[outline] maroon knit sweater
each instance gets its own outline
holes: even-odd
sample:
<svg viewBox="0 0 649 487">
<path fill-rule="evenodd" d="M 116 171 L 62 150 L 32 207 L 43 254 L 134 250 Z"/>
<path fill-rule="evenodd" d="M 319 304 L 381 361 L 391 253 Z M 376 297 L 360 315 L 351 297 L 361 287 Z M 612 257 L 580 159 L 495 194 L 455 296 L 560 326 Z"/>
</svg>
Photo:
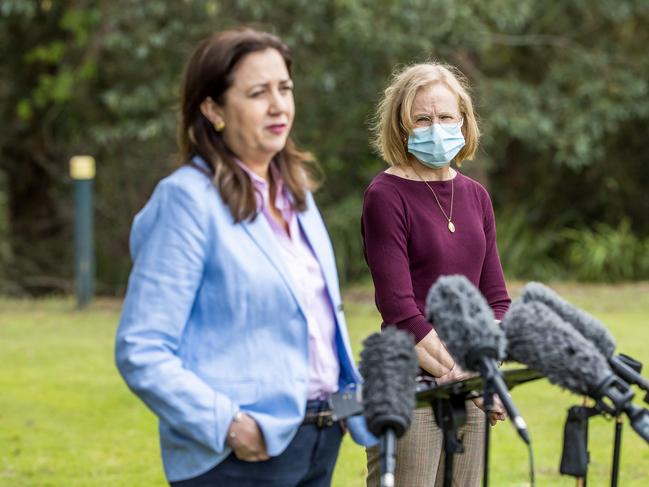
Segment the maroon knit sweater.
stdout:
<svg viewBox="0 0 649 487">
<path fill-rule="evenodd" d="M 458 172 L 454 180 L 454 197 L 452 220 L 456 228 L 455 234 L 449 232 L 446 220 L 429 188 L 421 181 L 414 181 L 384 173 L 377 174 L 365 192 L 361 221 L 364 252 L 374 282 L 376 303 L 383 320 L 383 326 L 393 325 L 412 333 L 417 343 L 430 332 L 432 325 L 424 318 L 425 300 L 430 287 L 441 275 L 460 274 L 468 278 L 482 293 L 494 312 L 496 318 L 500 320 L 509 307 L 510 302 L 496 245 L 496 228 L 491 200 L 486 190 L 477 182 Z M 451 198 L 451 181 L 428 181 L 448 216 Z"/>
</svg>

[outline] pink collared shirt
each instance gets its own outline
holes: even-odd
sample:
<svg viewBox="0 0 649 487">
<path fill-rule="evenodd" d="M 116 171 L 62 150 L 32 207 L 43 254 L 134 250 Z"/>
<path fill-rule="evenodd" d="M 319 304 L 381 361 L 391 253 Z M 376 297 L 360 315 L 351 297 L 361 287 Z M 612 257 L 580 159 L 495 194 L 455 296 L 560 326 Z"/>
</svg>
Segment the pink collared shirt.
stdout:
<svg viewBox="0 0 649 487">
<path fill-rule="evenodd" d="M 257 206 L 268 222 L 276 239 L 282 257 L 298 295 L 298 299 L 306 316 L 309 336 L 309 376 L 308 399 L 318 399 L 337 391 L 340 369 L 335 340 L 335 316 L 320 266 L 301 228 L 278 169 L 271 163 L 270 170 L 277 187 L 274 204 L 288 225 L 289 233 L 272 217 L 269 207 L 270 196 L 268 182 L 252 171 L 244 164 L 237 160 L 238 164 L 250 177 L 258 193 Z"/>
</svg>

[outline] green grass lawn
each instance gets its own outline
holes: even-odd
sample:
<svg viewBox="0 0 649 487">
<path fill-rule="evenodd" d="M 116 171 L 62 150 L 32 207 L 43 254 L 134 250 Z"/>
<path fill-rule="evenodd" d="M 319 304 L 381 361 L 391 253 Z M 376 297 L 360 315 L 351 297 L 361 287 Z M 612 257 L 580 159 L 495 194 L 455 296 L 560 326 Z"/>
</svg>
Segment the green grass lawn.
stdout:
<svg viewBox="0 0 649 487">
<path fill-rule="evenodd" d="M 48 299 L 35 301 L 0 300 L 0 478 L 0 486 L 165 486 L 160 460 L 155 417 L 126 388 L 113 365 L 113 338 L 119 312 L 119 302 L 100 300 L 87 311 L 76 311 L 70 299 Z M 619 349 L 649 365 L 649 284 L 619 286 L 591 286 L 559 285 L 555 288 L 574 303 L 603 320 L 617 338 Z M 534 444 L 538 486 L 574 486 L 574 479 L 558 475 L 563 425 L 568 406 L 579 404 L 582 399 L 541 381 L 523 385 L 513 391 L 513 397 L 528 423 Z M 491 447 L 491 485 L 498 487 L 527 486 L 527 453 L 510 425 L 501 423 L 494 429 Z M 620 487 L 649 486 L 649 447 L 625 424 L 623 439 Z M 346 292 L 346 308 L 354 349 L 358 354 L 363 339 L 378 328 L 380 322 L 367 287 L 358 287 Z M 596 418 L 591 423 L 590 438 L 591 460 L 589 486 L 609 485 L 614 422 Z M 359 487 L 364 485 L 364 451 L 346 438 L 333 480 L 336 487 Z M 640 406 L 642 395 L 638 394 L 635 402 Z M 511 290 L 514 297 L 518 290 L 514 285 Z"/>
</svg>

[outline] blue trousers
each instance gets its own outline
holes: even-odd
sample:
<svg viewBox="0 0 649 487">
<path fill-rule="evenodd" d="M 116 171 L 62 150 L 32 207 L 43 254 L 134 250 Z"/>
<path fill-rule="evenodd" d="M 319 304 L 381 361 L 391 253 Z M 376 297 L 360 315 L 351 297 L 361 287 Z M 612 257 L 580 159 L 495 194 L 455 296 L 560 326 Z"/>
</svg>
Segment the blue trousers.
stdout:
<svg viewBox="0 0 649 487">
<path fill-rule="evenodd" d="M 233 454 L 206 473 L 191 479 L 171 483 L 171 487 L 330 487 L 333 471 L 338 454 L 342 437 L 341 426 L 337 423 L 332 426 L 319 428 L 314 425 L 301 425 L 296 435 L 284 452 L 278 456 L 262 462 L 248 462 L 240 460 Z"/>
</svg>

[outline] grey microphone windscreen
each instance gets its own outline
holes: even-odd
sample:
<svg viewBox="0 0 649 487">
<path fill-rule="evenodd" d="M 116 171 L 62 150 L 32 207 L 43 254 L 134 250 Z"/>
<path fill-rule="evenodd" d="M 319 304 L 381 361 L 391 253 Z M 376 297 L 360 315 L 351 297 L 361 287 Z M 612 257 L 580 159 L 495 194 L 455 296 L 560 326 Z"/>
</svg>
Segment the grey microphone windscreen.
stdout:
<svg viewBox="0 0 649 487">
<path fill-rule="evenodd" d="M 416 377 L 419 370 L 412 337 L 405 332 L 389 326 L 380 333 L 375 333 L 366 338 L 363 344 L 359 369 L 364 379 L 363 390 L 363 403 L 364 413 L 369 430 L 378 437 L 388 429 L 392 429 L 398 438 L 408 429 L 415 404 Z"/>
<path fill-rule="evenodd" d="M 578 394 L 588 395 L 597 389 L 600 384 L 613 374 L 606 360 L 594 345 L 586 339 L 571 326 L 566 323 L 551 309 L 539 301 L 515 301 L 511 306 L 501 323 L 507 337 L 509 357 L 533 369 L 546 375 L 551 383 L 556 384 Z"/>
<path fill-rule="evenodd" d="M 506 338 L 499 326 L 495 324 L 493 312 L 478 289 L 465 277 L 459 275 L 441 276 L 430 289 L 427 296 L 426 305 L 426 317 L 434 326 L 440 338 L 450 353 L 461 367 L 466 370 L 479 372 L 479 365 L 476 359 L 480 356 L 486 356 L 496 360 L 501 360 L 505 357 L 506 343 Z"/>
<path fill-rule="evenodd" d="M 558 316 L 571 325 L 588 340 L 594 344 L 604 356 L 608 358 L 612 356 L 616 347 L 615 340 L 605 326 L 597 319 L 585 312 L 575 307 L 563 299 L 554 291 L 541 283 L 535 282 L 530 282 L 524 287 L 521 298 L 524 302 L 537 301 L 543 303 L 555 312 Z"/>
</svg>

